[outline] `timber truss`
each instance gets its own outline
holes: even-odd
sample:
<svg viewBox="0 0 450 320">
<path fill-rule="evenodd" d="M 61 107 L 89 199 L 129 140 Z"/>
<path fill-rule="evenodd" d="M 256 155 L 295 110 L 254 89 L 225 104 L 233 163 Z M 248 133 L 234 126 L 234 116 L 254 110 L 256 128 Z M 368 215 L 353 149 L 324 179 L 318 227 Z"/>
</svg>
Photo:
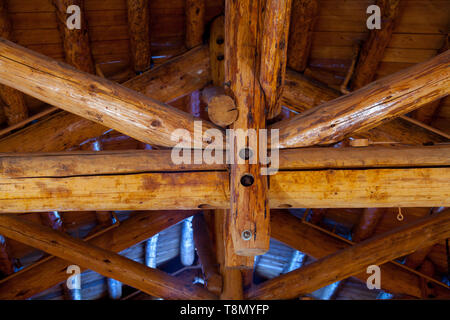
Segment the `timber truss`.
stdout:
<svg viewBox="0 0 450 320">
<path fill-rule="evenodd" d="M 10 96 L 20 97 L 24 93 L 63 110 L 45 116 L 37 123 L 0 140 L 0 159 L 0 234 L 49 253 L 51 257 L 0 282 L 0 299 L 28 298 L 65 280 L 68 261 L 113 278 L 151 295 L 167 299 L 286 299 L 295 298 L 352 275 L 365 282 L 367 265 L 382 265 L 383 290 L 415 297 L 422 297 L 419 283 L 425 275 L 392 261 L 450 237 L 450 212 L 445 210 L 377 237 L 364 236 L 358 244 L 334 237 L 287 213 L 285 208 L 345 208 L 450 207 L 450 148 L 445 134 L 402 116 L 425 104 L 446 96 L 450 90 L 450 51 L 373 83 L 374 67 L 382 59 L 374 47 L 383 45 L 373 39 L 389 39 L 391 30 L 372 31 L 353 74 L 352 92 L 345 95 L 312 81 L 291 66 L 300 65 L 305 58 L 298 53 L 288 64 L 287 57 L 291 0 L 226 1 L 225 16 L 217 18 L 211 26 L 209 45 L 201 44 L 205 26 L 197 20 L 204 7 L 201 1 L 189 1 L 187 52 L 147 72 L 151 63 L 147 25 L 140 23 L 130 23 L 135 71 L 144 73 L 120 85 L 95 75 L 86 32 L 69 31 L 64 27 L 65 8 L 70 1 L 54 0 L 60 13 L 67 65 L 28 50 L 4 38 L 0 39 L 0 83 L 8 87 Z M 194 116 L 165 104 L 211 84 L 217 88 L 204 95 L 212 122 L 203 120 L 203 131 L 210 129 L 279 129 L 279 142 L 271 145 L 271 149 L 280 149 L 280 172 L 271 176 L 261 176 L 261 164 L 208 164 L 176 165 L 171 161 L 172 133 L 179 128 L 187 129 L 198 146 L 207 147 L 213 138 L 195 133 Z M 201 287 L 122 257 L 118 253 L 193 215 L 196 245 L 208 285 Z M 136 215 L 117 227 L 83 241 L 69 237 L 62 232 L 29 222 L 15 213 L 24 212 L 146 210 L 158 210 Z M 243 291 L 241 270 L 252 270 L 254 257 L 268 251 L 271 236 L 318 259 L 309 265 Z M 82 151 L 62 152 L 107 133 L 111 128 L 149 145 L 162 148 L 147 151 L 99 152 Z M 388 140 L 398 145 L 361 148 L 335 146 L 350 137 L 368 143 Z M 215 250 L 204 215 L 196 215 L 199 209 L 213 211 L 215 219 Z M 129 0 L 129 21 L 146 12 L 145 1 Z M 282 106 L 300 114 L 280 121 Z M 440 283 L 436 289 L 440 297 L 449 297 L 448 287 Z M 243 183 L 243 176 L 253 176 L 250 182 Z M 232 149 L 237 157 L 242 150 Z"/>
</svg>

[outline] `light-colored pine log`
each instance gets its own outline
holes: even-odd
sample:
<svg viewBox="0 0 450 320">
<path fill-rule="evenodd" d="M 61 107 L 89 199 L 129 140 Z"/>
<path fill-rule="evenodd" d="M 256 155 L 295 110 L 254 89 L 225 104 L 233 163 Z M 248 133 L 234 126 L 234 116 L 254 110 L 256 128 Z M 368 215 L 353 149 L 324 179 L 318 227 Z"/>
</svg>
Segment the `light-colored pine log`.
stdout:
<svg viewBox="0 0 450 320">
<path fill-rule="evenodd" d="M 238 111 L 235 103 L 233 99 L 229 96 L 225 94 L 225 90 L 220 87 L 207 87 L 202 92 L 202 99 L 208 107 L 208 116 L 211 122 L 221 127 L 226 127 L 234 123 L 238 117 Z"/>
<path fill-rule="evenodd" d="M 295 298 L 303 294 L 309 293 L 330 284 L 365 271 L 369 265 L 380 265 L 414 251 L 416 249 L 436 243 L 450 236 L 450 210 L 417 221 L 337 252 L 306 266 L 254 287 L 245 295 L 249 299 L 288 299 Z M 326 267 L 327 273 L 323 272 Z"/>
<path fill-rule="evenodd" d="M 289 35 L 288 54 L 288 66 L 294 70 L 299 72 L 303 72 L 307 66 L 308 60 L 310 53 L 314 28 L 318 13 L 318 0 L 293 0 L 292 4 L 291 23 Z"/>
<path fill-rule="evenodd" d="M 137 173 L 103 175 L 5 178 L 0 178 L 0 212 L 14 213 L 19 212 L 82 211 L 144 210 L 150 208 L 155 210 L 198 209 L 230 209 L 229 184 L 227 171 L 207 171 L 209 172 Z M 291 171 L 287 170 L 270 177 L 270 204 L 272 208 L 345 208 L 396 207 L 433 207 L 450 206 L 450 168 L 446 167 L 412 168 L 334 169 Z"/>
<path fill-rule="evenodd" d="M 345 96 L 321 105 L 291 119 L 276 123 L 272 128 L 280 130 L 280 143 L 272 147 L 288 148 L 302 147 L 320 144 L 328 144 L 337 142 L 352 134 L 369 130 L 383 122 L 405 114 L 427 103 L 443 97 L 450 93 L 450 78 L 449 74 L 450 50 L 428 61 L 414 66 L 372 83 L 365 87 Z"/>
<path fill-rule="evenodd" d="M 123 84 L 130 89 L 140 92 L 150 97 L 167 103 L 204 87 L 210 80 L 208 57 L 209 51 L 206 46 L 192 49 L 186 53 L 172 59 L 164 64 L 133 79 Z M 61 151 L 76 146 L 89 139 L 99 136 L 109 130 L 104 126 L 66 112 L 61 112 L 13 134 L 0 140 L 0 152 L 30 152 Z M 46 141 L 45 145 L 41 141 Z"/>
<path fill-rule="evenodd" d="M 287 58 L 288 39 L 291 14 L 291 10 L 292 0 L 266 0 L 263 18 L 263 30 L 261 36 L 261 56 L 260 83 L 264 92 L 265 97 L 266 115 L 268 119 L 272 119 L 278 116 L 281 111 L 281 99 L 283 92 L 283 88 L 285 77 Z"/>
<path fill-rule="evenodd" d="M 257 132 L 265 127 L 265 96 L 259 83 L 260 75 L 260 62 L 261 45 L 263 6 L 263 0 L 252 1 L 248 0 L 238 1 L 226 0 L 225 5 L 225 80 L 234 99 L 239 113 L 238 119 L 233 123 L 232 130 L 240 129 L 246 131 L 253 128 Z M 245 145 L 239 147 L 238 139 L 234 137 L 234 145 L 230 151 L 234 155 L 237 164 L 231 165 L 230 181 L 231 191 L 231 213 L 230 228 L 235 251 L 237 255 L 253 256 L 262 254 L 269 249 L 270 234 L 269 227 L 269 211 L 267 193 L 267 176 L 261 175 L 261 165 L 259 160 L 256 164 L 251 164 L 249 159 L 242 159 L 240 165 L 237 161 L 245 148 L 251 148 L 255 157 L 258 153 L 257 147 L 247 141 Z"/>
<path fill-rule="evenodd" d="M 206 7 L 205 0 L 186 0 L 186 33 L 185 44 L 188 49 L 190 49 L 198 45 L 202 44 L 203 40 L 203 36 L 205 28 L 205 15 Z"/>
<path fill-rule="evenodd" d="M 150 35 L 150 2 L 146 0 L 127 0 L 128 24 L 131 52 L 134 69 L 136 73 L 141 73 L 150 69 L 152 61 Z"/>
<path fill-rule="evenodd" d="M 221 15 L 214 20 L 210 28 L 210 39 L 209 44 L 210 54 L 211 76 L 214 86 L 219 87 L 223 87 L 225 82 L 224 70 L 224 62 L 225 38 L 224 27 L 225 19 L 223 15 Z"/>
<path fill-rule="evenodd" d="M 385 54 L 385 50 L 389 44 L 394 30 L 395 24 L 400 12 L 400 0 L 378 0 L 376 4 L 381 8 L 381 29 L 374 29 L 369 32 L 369 37 L 365 42 L 360 53 L 351 84 L 352 90 L 356 90 L 365 86 L 373 81 L 375 75 L 379 65 Z"/>
<path fill-rule="evenodd" d="M 26 105 L 25 99 L 22 93 L 9 87 L 0 84 L 0 101 L 3 100 L 4 104 L 3 106 L 8 125 L 13 125 L 18 123 L 28 118 L 28 109 Z M 7 5 L 7 1 L 0 1 L 0 37 L 14 41 L 13 36 L 13 31 L 12 24 L 10 19 Z"/>
<path fill-rule="evenodd" d="M 91 51 L 87 20 L 84 8 L 84 0 L 51 0 L 56 9 L 56 14 L 58 25 L 58 27 L 63 43 L 65 58 L 66 63 L 67 63 L 82 71 L 93 74 L 95 73 L 95 68 Z M 67 8 L 72 5 L 75 5 L 81 8 L 81 29 L 76 29 L 70 30 L 67 26 L 67 18 L 68 20 Z"/>
<path fill-rule="evenodd" d="M 336 99 L 340 96 L 339 92 L 313 79 L 300 74 L 291 70 L 287 70 L 286 77 L 284 94 L 283 95 L 283 103 L 291 109 L 298 112 L 302 112 L 332 100 Z M 448 141 L 443 136 L 412 123 L 404 118 L 398 118 L 382 124 L 365 132 L 355 134 L 355 137 L 367 138 L 373 141 L 379 141 L 383 142 L 390 141 L 407 144 L 423 144 L 437 142 L 444 142 Z"/>
<path fill-rule="evenodd" d="M 195 286 L 188 282 L 172 277 L 165 273 L 156 269 L 152 269 L 112 252 L 71 237 L 61 233 L 14 216 L 8 215 L 0 215 L 0 231 L 11 238 L 42 250 L 58 257 L 91 269 L 105 276 L 110 277 L 127 284 L 149 294 L 166 299 L 215 299 L 214 295 L 205 289 Z"/>
<path fill-rule="evenodd" d="M 212 241 L 210 236 L 210 232 L 207 225 L 203 214 L 198 214 L 193 218 L 194 240 L 197 251 L 205 278 L 208 290 L 219 296 L 222 291 L 222 276 L 220 275 L 219 264 L 216 258 L 216 256 Z"/>
<path fill-rule="evenodd" d="M 351 246 L 348 241 L 331 235 L 306 223 L 285 211 L 273 210 L 271 217 L 272 230 L 271 236 L 293 248 L 298 250 L 316 259 L 320 259 Z M 389 262 L 380 266 L 382 274 L 382 280 L 381 285 L 383 290 L 397 294 L 403 294 L 421 298 L 420 282 L 422 278 L 417 274 L 397 263 Z M 361 274 L 353 275 L 364 283 L 367 281 L 368 275 L 364 270 Z M 439 293 L 448 296 L 449 290 L 440 286 Z"/>
</svg>

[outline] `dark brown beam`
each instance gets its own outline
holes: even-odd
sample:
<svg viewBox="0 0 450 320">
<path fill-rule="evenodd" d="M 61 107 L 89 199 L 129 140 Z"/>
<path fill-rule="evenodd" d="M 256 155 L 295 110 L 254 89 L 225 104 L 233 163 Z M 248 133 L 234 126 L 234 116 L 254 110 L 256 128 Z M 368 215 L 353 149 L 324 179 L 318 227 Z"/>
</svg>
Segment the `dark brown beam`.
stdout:
<svg viewBox="0 0 450 320">
<path fill-rule="evenodd" d="M 198 45 L 202 44 L 203 40 L 203 36 L 205 28 L 205 13 L 206 7 L 205 0 L 186 0 L 186 31 L 185 44 L 188 50 Z"/>
</svg>

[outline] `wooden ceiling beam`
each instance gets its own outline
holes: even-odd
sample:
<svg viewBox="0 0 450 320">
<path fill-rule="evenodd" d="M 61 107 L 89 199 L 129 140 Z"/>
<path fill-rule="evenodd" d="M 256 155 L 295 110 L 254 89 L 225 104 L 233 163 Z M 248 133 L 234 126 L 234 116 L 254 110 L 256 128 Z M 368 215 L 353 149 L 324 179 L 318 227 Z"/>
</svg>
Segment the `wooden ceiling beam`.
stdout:
<svg viewBox="0 0 450 320">
<path fill-rule="evenodd" d="M 333 236 L 323 230 L 316 228 L 310 224 L 306 223 L 285 211 L 276 210 L 272 210 L 271 220 L 272 228 L 272 237 L 295 249 L 300 251 L 316 259 L 320 259 L 351 246 L 351 242 L 345 240 L 345 239 Z M 393 262 L 389 262 L 380 266 L 382 274 L 382 280 L 381 285 L 383 290 L 400 295 L 407 295 L 421 298 L 421 293 L 420 285 L 422 277 L 410 269 L 404 267 L 398 263 Z M 359 274 L 353 275 L 365 284 L 369 275 L 364 271 Z M 450 296 L 450 291 L 442 287 L 438 291 L 441 295 Z"/>
<path fill-rule="evenodd" d="M 193 158 L 190 164 L 174 164 L 171 157 L 172 150 L 138 150 L 126 151 L 105 151 L 97 152 L 85 151 L 46 153 L 0 153 L 0 178 L 45 177 L 64 177 L 77 176 L 135 174 L 148 172 L 216 171 L 225 171 L 227 167 L 225 164 L 194 164 Z M 385 147 L 381 146 L 361 148 L 348 147 L 338 148 L 329 147 L 292 149 L 281 150 L 279 154 L 279 170 L 302 170 L 351 169 L 398 168 L 444 167 L 449 165 L 450 151 L 450 145 L 437 145 L 435 146 L 411 146 Z"/>
<path fill-rule="evenodd" d="M 197 209 L 201 208 L 218 209 L 230 209 L 229 178 L 226 170 L 225 171 L 163 172 L 75 176 L 0 178 L 0 212 L 14 213 L 21 212 L 78 211 L 144 210 L 150 208 L 158 210 Z M 399 207 L 430 207 L 449 206 L 450 182 L 450 171 L 448 166 L 441 167 L 413 168 L 332 169 L 287 170 L 270 177 L 269 199 L 271 208 L 342 208 Z"/>
<path fill-rule="evenodd" d="M 281 100 L 285 78 L 287 59 L 287 54 L 289 30 L 291 15 L 292 0 L 266 0 L 263 17 L 263 29 L 261 37 L 260 83 L 264 93 L 265 99 L 266 118 L 272 119 L 279 115 L 282 109 Z"/>
<path fill-rule="evenodd" d="M 124 86 L 157 100 L 168 103 L 202 88 L 210 81 L 209 62 L 208 56 L 209 52 L 207 46 L 202 46 L 191 50 L 170 60 L 164 64 L 126 82 Z M 101 135 L 109 130 L 107 127 L 80 117 L 76 115 L 63 111 L 49 117 L 0 140 L 0 152 L 33 152 L 62 151 L 79 145 L 87 140 Z"/>
<path fill-rule="evenodd" d="M 146 0 L 127 0 L 128 25 L 130 40 L 131 52 L 134 70 L 138 74 L 150 70 L 152 62 L 150 28 L 150 2 Z"/>
<path fill-rule="evenodd" d="M 238 130 L 259 132 L 260 128 L 264 130 L 266 117 L 264 92 L 260 84 L 261 66 L 261 37 L 263 33 L 263 0 L 245 0 L 239 1 L 225 0 L 225 81 L 230 94 L 235 100 L 239 114 L 237 119 L 231 127 L 234 131 Z M 231 214 L 230 225 L 235 254 L 246 256 L 253 256 L 265 253 L 269 248 L 270 237 L 269 224 L 269 212 L 267 192 L 267 177 L 261 174 L 262 166 L 259 161 L 253 165 L 250 158 L 255 159 L 258 152 L 258 144 L 248 141 L 256 139 L 245 138 L 244 142 L 240 142 L 235 135 L 232 139 L 234 145 L 230 151 L 236 161 L 230 166 L 231 206 Z M 244 155 L 252 153 L 253 157 Z"/>
<path fill-rule="evenodd" d="M 298 72 L 302 72 L 306 69 L 310 53 L 314 28 L 317 18 L 319 10 L 318 0 L 293 0 L 291 18 L 291 25 L 289 34 L 288 53 L 288 67 Z"/>
<path fill-rule="evenodd" d="M 283 104 L 290 109 L 301 113 L 332 100 L 339 98 L 341 93 L 315 80 L 291 70 L 287 70 L 283 98 Z M 449 141 L 443 135 L 427 129 L 414 123 L 402 117 L 391 120 L 367 131 L 358 133 L 352 136 L 355 138 L 364 138 L 379 142 L 387 142 L 389 141 L 406 144 L 423 144 L 445 142 Z"/>
<path fill-rule="evenodd" d="M 429 102 L 442 98 L 450 93 L 450 81 L 449 72 L 450 50 L 428 61 L 414 66 L 374 82 L 352 93 L 314 108 L 303 114 L 298 115 L 294 118 L 276 123 L 271 129 L 280 129 L 280 142 L 274 147 L 287 148 L 302 147 L 320 144 L 328 144 L 337 142 L 348 136 L 357 132 L 366 131 L 386 121 L 407 113 Z"/>
<path fill-rule="evenodd" d="M 212 297 L 203 290 L 196 289 L 183 283 L 177 281 L 161 272 L 147 271 L 143 274 L 143 265 L 138 267 L 134 264 L 128 272 L 120 267 L 124 258 L 120 258 L 100 248 L 116 252 L 120 252 L 149 238 L 167 228 L 194 214 L 192 211 L 166 212 L 149 212 L 138 213 L 117 227 L 97 236 L 86 243 L 65 236 L 45 228 L 27 223 L 20 219 L 6 216 L 0 217 L 0 228 L 7 228 L 12 236 L 16 227 L 23 231 L 28 230 L 27 235 L 15 237 L 18 241 L 34 245 L 55 255 L 62 253 L 61 258 L 52 257 L 29 267 L 0 282 L 0 297 L 7 300 L 26 299 L 31 297 L 38 293 L 48 289 L 67 279 L 66 269 L 70 264 L 79 263 L 81 267 L 91 268 L 95 266 L 101 268 L 100 273 L 112 278 L 114 275 L 109 272 L 103 272 L 104 266 L 114 272 L 118 271 L 128 277 L 133 278 L 131 271 L 137 269 L 136 275 L 141 274 L 143 279 L 153 279 L 158 284 L 165 288 L 156 289 L 152 294 L 175 298 L 199 298 Z M 134 281 L 127 283 L 137 288 L 149 292 L 152 285 L 145 281 L 137 280 L 141 284 L 135 285 Z M 99 254 L 92 258 L 88 253 L 92 250 Z M 108 259 L 110 263 L 103 261 L 100 257 Z M 57 244 L 51 243 L 50 239 L 56 240 Z M 62 248 L 67 248 L 66 253 L 61 252 Z M 84 255 L 88 258 L 82 258 L 77 255 Z M 46 241 L 41 241 L 44 234 Z M 176 286 L 171 289 L 170 284 Z M 131 263 L 127 261 L 125 266 Z"/>
<path fill-rule="evenodd" d="M 185 45 L 188 50 L 194 47 L 203 43 L 203 37 L 205 30 L 205 17 L 206 5 L 205 0 L 185 0 L 186 8 L 186 26 Z"/>
<path fill-rule="evenodd" d="M 351 82 L 351 87 L 353 91 L 361 88 L 372 82 L 378 69 L 379 64 L 384 56 L 385 50 L 389 44 L 395 25 L 396 20 L 399 16 L 400 10 L 400 4 L 401 0 L 378 0 L 376 4 L 380 7 L 382 16 L 381 19 L 382 22 L 381 29 L 374 29 L 369 32 L 369 37 L 365 42 L 362 48 L 356 65 L 356 69 Z"/>
<path fill-rule="evenodd" d="M 380 265 L 412 252 L 417 248 L 425 247 L 450 237 L 450 210 L 443 212 L 417 221 L 337 252 L 308 265 L 254 287 L 245 294 L 248 299 L 289 299 L 296 298 L 303 294 L 309 293 L 335 282 L 365 271 L 369 265 Z M 326 269 L 326 274 L 322 271 Z"/>
<path fill-rule="evenodd" d="M 365 208 L 362 213 L 358 222 L 355 226 L 352 231 L 352 241 L 356 242 L 360 242 L 370 238 L 373 235 L 378 224 L 384 215 L 386 211 L 385 209 L 377 208 Z"/>
<path fill-rule="evenodd" d="M 52 0 L 54 6 L 56 10 L 56 14 L 58 27 L 63 43 L 65 58 L 65 62 L 80 70 L 91 74 L 95 74 L 95 68 L 90 44 L 87 20 L 84 8 L 84 0 Z M 72 5 L 75 5 L 81 8 L 81 28 L 70 30 L 67 25 L 67 8 Z"/>
<path fill-rule="evenodd" d="M 10 254 L 8 245 L 7 240 L 3 235 L 0 235 L 0 275 L 1 277 L 5 277 L 10 275 L 14 273 L 15 271 L 13 260 Z"/>
<path fill-rule="evenodd" d="M 187 130 L 200 146 L 208 146 L 208 137 L 195 134 L 194 117 L 175 108 L 164 104 L 153 99 L 105 79 L 90 75 L 25 49 L 6 40 L 0 40 L 0 82 L 15 87 L 38 99 L 61 108 L 95 122 L 116 130 L 145 143 L 170 147 L 176 145 L 179 141 L 172 141 L 171 136 L 174 131 L 181 128 Z M 203 120 L 203 129 L 218 128 Z"/>
<path fill-rule="evenodd" d="M 19 91 L 15 90 L 12 88 L 4 85 L 0 85 L 0 102 L 2 99 L 4 103 L 3 107 L 7 122 L 11 126 L 20 122 L 28 118 L 28 109 L 26 104 L 24 95 Z M 8 11 L 7 5 L 7 1 L 0 1 L 0 38 L 4 38 L 9 40 L 14 41 L 13 36 L 13 30 Z"/>
</svg>

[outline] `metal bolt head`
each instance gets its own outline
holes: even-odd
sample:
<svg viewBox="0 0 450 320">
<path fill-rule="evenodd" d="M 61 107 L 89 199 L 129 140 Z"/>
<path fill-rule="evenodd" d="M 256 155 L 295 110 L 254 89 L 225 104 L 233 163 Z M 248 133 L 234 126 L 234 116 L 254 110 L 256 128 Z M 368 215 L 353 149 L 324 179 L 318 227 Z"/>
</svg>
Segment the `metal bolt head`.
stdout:
<svg viewBox="0 0 450 320">
<path fill-rule="evenodd" d="M 252 236 L 252 232 L 249 230 L 245 230 L 242 234 L 242 238 L 244 241 L 248 241 L 251 240 Z"/>
</svg>

